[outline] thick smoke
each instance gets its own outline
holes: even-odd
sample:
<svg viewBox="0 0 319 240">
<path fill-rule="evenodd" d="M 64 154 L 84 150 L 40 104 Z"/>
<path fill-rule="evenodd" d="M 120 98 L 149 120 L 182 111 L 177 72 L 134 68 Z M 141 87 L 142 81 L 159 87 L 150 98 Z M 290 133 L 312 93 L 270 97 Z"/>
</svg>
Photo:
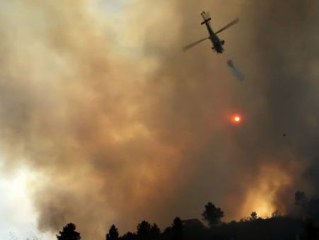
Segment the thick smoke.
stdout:
<svg viewBox="0 0 319 240">
<path fill-rule="evenodd" d="M 0 59 L 0 119 L 1 153 L 6 160 L 2 171 L 11 171 L 23 163 L 42 176 L 32 186 L 33 199 L 39 215 L 39 229 L 57 231 L 68 221 L 76 222 L 83 236 L 103 235 L 113 222 L 123 231 L 132 230 L 140 220 L 145 219 L 163 224 L 169 224 L 176 215 L 182 218 L 198 217 L 206 201 L 213 201 L 225 211 L 227 219 L 246 217 L 253 211 L 270 215 L 273 210 L 288 211 L 287 201 L 293 203 L 294 191 L 299 188 L 315 193 L 318 189 L 315 180 L 318 134 L 317 53 L 318 34 L 316 30 L 318 2 L 312 1 L 226 1 L 160 1 L 155 8 L 150 1 L 139 0 L 128 2 L 79 1 L 75 4 L 70 1 L 18 1 L 3 2 L 0 11 L 0 48 L 2 52 Z M 226 55 L 234 55 L 244 69 L 248 80 L 244 84 L 234 81 L 227 68 L 225 57 L 214 55 L 208 41 L 186 53 L 181 51 L 181 46 L 207 35 L 206 30 L 199 25 L 201 10 L 210 10 L 215 29 L 236 17 L 240 17 L 240 23 L 221 35 L 225 41 Z M 228 117 L 237 110 L 244 115 L 244 125 L 237 127 L 229 125 Z"/>
<path fill-rule="evenodd" d="M 263 130 L 267 141 L 267 151 L 271 154 L 275 154 L 273 158 L 277 165 L 284 164 L 280 169 L 285 169 L 289 165 L 294 165 L 295 173 L 290 173 L 294 184 L 280 188 L 276 195 L 276 206 L 290 212 L 293 208 L 291 197 L 296 188 L 304 189 L 312 194 L 316 194 L 318 190 L 317 182 L 312 179 L 309 173 L 319 171 L 315 163 L 319 153 L 317 146 L 318 138 L 319 116 L 317 111 L 318 107 L 318 85 L 317 81 L 318 75 L 316 68 L 318 47 L 316 47 L 319 35 L 314 25 L 319 21 L 316 12 L 319 6 L 316 1 L 293 1 L 288 3 L 272 1 L 266 3 L 250 5 L 254 9 L 263 9 L 262 14 L 257 11 L 251 16 L 258 21 L 253 21 L 253 25 L 260 64 L 263 68 L 259 70 L 260 85 L 265 103 L 264 115 L 259 115 L 264 119 L 255 118 L 265 125 Z M 286 155 L 280 157 L 279 152 Z M 277 138 L 281 134 L 282 138 Z"/>
</svg>

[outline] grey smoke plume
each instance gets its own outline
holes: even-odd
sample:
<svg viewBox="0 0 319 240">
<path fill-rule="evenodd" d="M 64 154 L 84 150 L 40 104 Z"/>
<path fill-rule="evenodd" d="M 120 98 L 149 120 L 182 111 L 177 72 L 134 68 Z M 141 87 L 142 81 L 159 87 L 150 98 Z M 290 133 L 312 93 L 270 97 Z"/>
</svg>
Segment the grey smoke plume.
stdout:
<svg viewBox="0 0 319 240">
<path fill-rule="evenodd" d="M 213 1 L 160 1 L 155 9 L 149 0 L 117 3 L 97 1 L 79 1 L 75 4 L 68 1 L 12 1 L 3 3 L 0 12 L 0 48 L 2 52 L 0 59 L 0 146 L 5 165 L 3 171 L 13 170 L 22 164 L 27 165 L 43 177 L 32 186 L 33 199 L 39 215 L 39 229 L 57 231 L 67 222 L 74 221 L 83 236 L 103 235 L 114 222 L 122 232 L 133 229 L 140 220 L 144 219 L 164 225 L 170 223 L 175 216 L 186 218 L 199 216 L 206 201 L 212 201 L 223 209 L 228 219 L 248 216 L 253 211 L 266 215 L 275 210 L 288 211 L 287 201 L 293 203 L 293 194 L 297 187 L 315 193 L 318 189 L 313 172 L 317 170 L 315 160 L 318 156 L 318 89 L 317 52 L 318 32 L 316 28 L 318 3 L 314 1 Z M 240 24 L 224 33 L 225 48 L 239 59 L 250 82 L 244 86 L 233 81 L 220 57 L 212 53 L 208 45 L 202 44 L 189 54 L 183 54 L 180 50 L 182 45 L 208 33 L 200 25 L 201 10 L 210 10 L 213 27 L 218 28 L 234 17 L 240 17 Z M 241 112 L 245 120 L 240 127 L 232 127 L 228 118 L 234 112 Z"/>
</svg>

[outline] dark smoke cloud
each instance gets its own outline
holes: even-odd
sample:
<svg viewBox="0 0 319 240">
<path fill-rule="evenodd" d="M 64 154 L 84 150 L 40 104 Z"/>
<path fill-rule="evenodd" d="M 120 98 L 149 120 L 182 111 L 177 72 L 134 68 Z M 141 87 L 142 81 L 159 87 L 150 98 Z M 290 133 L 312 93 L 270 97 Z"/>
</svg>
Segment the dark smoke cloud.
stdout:
<svg viewBox="0 0 319 240">
<path fill-rule="evenodd" d="M 295 188 L 305 188 L 315 192 L 317 188 L 312 174 L 317 168 L 313 161 L 319 156 L 316 146 L 318 138 L 317 47 L 318 35 L 316 29 L 318 4 L 314 1 L 291 1 L 286 3 L 278 1 L 163 1 L 155 8 L 148 1 L 128 2 L 126 8 L 112 12 L 96 10 L 99 1 L 60 2 L 16 1 L 4 4 L 0 11 L 1 84 L 0 89 L 1 153 L 6 160 L 4 170 L 16 169 L 20 164 L 26 164 L 42 176 L 33 186 L 33 199 L 39 215 L 39 227 L 43 230 L 57 231 L 67 222 L 74 221 L 84 236 L 103 235 L 112 223 L 118 225 L 121 231 L 132 230 L 141 219 L 167 224 L 176 216 L 186 218 L 199 216 L 206 201 L 212 201 L 225 211 L 227 219 L 247 216 L 253 211 L 269 214 L 276 209 L 287 211 L 286 202 L 293 202 Z M 204 43 L 186 53 L 180 51 L 183 45 L 207 35 L 206 30 L 199 25 L 201 10 L 210 10 L 216 30 L 237 16 L 241 23 L 221 35 L 226 41 L 226 56 L 218 56 L 211 52 L 209 43 Z M 243 84 L 233 79 L 227 68 L 226 61 L 233 54 L 244 69 L 248 80 Z M 237 127 L 232 126 L 227 119 L 234 111 L 244 114 L 244 125 Z"/>
<path fill-rule="evenodd" d="M 316 110 L 318 106 L 318 97 L 316 93 L 318 89 L 317 79 L 318 75 L 313 67 L 317 61 L 317 53 L 316 42 L 318 38 L 318 32 L 313 26 L 319 20 L 314 11 L 318 8 L 318 4 L 314 1 L 299 2 L 301 1 L 283 2 L 269 1 L 261 4 L 251 4 L 251 9 L 263 9 L 262 13 L 257 11 L 251 14 L 257 21 L 252 21 L 252 25 L 256 34 L 256 41 L 255 45 L 258 50 L 259 59 L 261 67 L 258 79 L 263 90 L 262 94 L 266 104 L 263 110 L 265 114 L 255 119 L 264 125 L 263 133 L 266 137 L 267 143 L 266 148 L 269 153 L 274 154 L 273 161 L 278 161 L 277 165 L 281 163 L 285 165 L 289 163 L 296 164 L 296 171 L 293 175 L 293 185 L 282 187 L 277 194 L 276 205 L 280 208 L 291 211 L 293 207 L 291 197 L 296 188 L 303 188 L 314 193 L 314 187 L 317 183 L 305 177 L 307 170 L 318 171 L 313 164 L 319 153 L 316 144 L 318 137 L 318 114 Z M 282 158 L 278 159 L 278 152 L 286 152 L 286 161 Z M 277 137 L 282 133 L 283 138 Z"/>
</svg>

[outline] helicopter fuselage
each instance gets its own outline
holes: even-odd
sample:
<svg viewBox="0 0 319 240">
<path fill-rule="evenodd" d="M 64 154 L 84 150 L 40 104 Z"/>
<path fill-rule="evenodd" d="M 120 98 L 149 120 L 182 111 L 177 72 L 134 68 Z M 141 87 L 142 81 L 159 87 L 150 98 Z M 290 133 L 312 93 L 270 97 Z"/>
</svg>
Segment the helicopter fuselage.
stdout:
<svg viewBox="0 0 319 240">
<path fill-rule="evenodd" d="M 184 52 L 185 51 L 191 48 L 208 39 L 212 42 L 212 50 L 219 54 L 223 53 L 224 49 L 223 46 L 225 42 L 225 41 L 220 39 L 218 35 L 218 34 L 232 26 L 237 23 L 238 23 L 239 19 L 235 19 L 226 25 L 222 28 L 217 31 L 214 31 L 212 28 L 210 23 L 211 19 L 209 15 L 209 14 L 204 11 L 201 14 L 202 17 L 204 21 L 200 24 L 202 25 L 205 24 L 209 34 L 209 36 L 205 38 L 200 39 L 187 45 L 183 47 Z"/>
<path fill-rule="evenodd" d="M 223 49 L 224 40 L 220 40 L 220 39 L 217 35 L 213 30 L 211 26 L 209 20 L 210 22 L 211 18 L 205 19 L 203 15 L 204 21 L 200 24 L 205 24 L 209 33 L 209 38 L 211 41 L 213 45 L 212 49 L 216 51 L 218 53 L 223 53 L 224 49 L 224 47 Z"/>
</svg>

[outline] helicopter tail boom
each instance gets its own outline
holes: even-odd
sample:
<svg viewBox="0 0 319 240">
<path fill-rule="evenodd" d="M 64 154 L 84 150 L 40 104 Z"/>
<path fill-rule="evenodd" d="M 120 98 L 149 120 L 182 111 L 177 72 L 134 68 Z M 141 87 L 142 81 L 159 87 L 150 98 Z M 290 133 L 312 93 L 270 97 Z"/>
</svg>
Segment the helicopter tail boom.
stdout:
<svg viewBox="0 0 319 240">
<path fill-rule="evenodd" d="M 204 21 L 200 24 L 202 25 L 208 23 L 211 19 L 211 17 L 210 17 L 208 12 L 203 11 L 201 14 Z"/>
</svg>

